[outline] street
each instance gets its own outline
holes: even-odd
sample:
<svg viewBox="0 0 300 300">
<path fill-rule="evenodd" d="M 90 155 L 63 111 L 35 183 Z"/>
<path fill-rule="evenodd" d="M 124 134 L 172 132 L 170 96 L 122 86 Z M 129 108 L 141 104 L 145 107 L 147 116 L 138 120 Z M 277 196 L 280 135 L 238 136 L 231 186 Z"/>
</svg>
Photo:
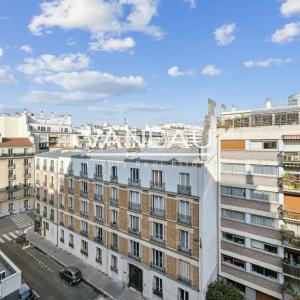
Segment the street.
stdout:
<svg viewBox="0 0 300 300">
<path fill-rule="evenodd" d="M 50 300 L 55 300 L 59 299 L 66 300 L 82 299 L 89 300 L 94 300 L 99 294 L 92 288 L 83 282 L 73 286 L 71 286 L 58 276 L 59 270 L 63 268 L 46 255 L 41 252 L 37 249 L 33 247 L 24 250 L 13 241 L 6 243 L 0 245 L 0 249 L 21 269 L 23 280 L 37 293 L 41 299 Z"/>
</svg>

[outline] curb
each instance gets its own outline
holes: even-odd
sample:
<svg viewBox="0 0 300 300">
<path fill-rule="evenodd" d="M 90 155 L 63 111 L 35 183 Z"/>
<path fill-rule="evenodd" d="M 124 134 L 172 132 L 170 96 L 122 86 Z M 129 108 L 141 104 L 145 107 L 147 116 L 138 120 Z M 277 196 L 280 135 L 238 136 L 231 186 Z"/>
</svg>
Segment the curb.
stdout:
<svg viewBox="0 0 300 300">
<path fill-rule="evenodd" d="M 105 291 L 100 288 L 96 286 L 92 283 L 84 278 L 82 280 L 88 285 L 96 290 L 104 296 L 109 299 L 114 299 L 114 297 Z M 35 242 L 31 241 L 29 241 L 32 245 L 44 254 L 48 256 L 54 260 L 56 262 L 63 267 L 64 267 L 67 265 L 54 256 L 46 252 L 38 246 Z"/>
</svg>

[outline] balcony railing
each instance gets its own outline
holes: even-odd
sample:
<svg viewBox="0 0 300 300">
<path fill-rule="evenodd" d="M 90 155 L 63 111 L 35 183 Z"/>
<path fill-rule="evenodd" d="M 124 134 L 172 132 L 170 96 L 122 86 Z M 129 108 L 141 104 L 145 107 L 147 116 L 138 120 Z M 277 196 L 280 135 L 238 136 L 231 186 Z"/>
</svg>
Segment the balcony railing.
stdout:
<svg viewBox="0 0 300 300">
<path fill-rule="evenodd" d="M 9 174 L 8 177 L 10 180 L 16 180 L 16 175 L 14 174 Z"/>
<path fill-rule="evenodd" d="M 8 167 L 8 169 L 15 169 L 16 168 L 16 164 L 9 164 Z"/>
<path fill-rule="evenodd" d="M 101 216 L 95 216 L 94 219 L 96 222 L 103 223 L 103 217 Z"/>
<path fill-rule="evenodd" d="M 187 185 L 182 185 L 178 184 L 177 187 L 177 192 L 178 194 L 187 195 L 191 195 L 191 186 Z"/>
<path fill-rule="evenodd" d="M 86 172 L 80 171 L 80 177 L 84 178 L 88 178 L 88 173 Z"/>
<path fill-rule="evenodd" d="M 157 244 L 165 246 L 163 245 L 165 245 L 165 241 L 162 237 L 156 236 L 151 235 L 150 238 L 151 241 Z"/>
<path fill-rule="evenodd" d="M 300 268 L 284 263 L 283 266 L 283 272 L 286 274 L 288 274 L 298 278 L 300 277 Z"/>
<path fill-rule="evenodd" d="M 101 173 L 102 174 L 96 173 L 94 173 L 94 178 L 95 180 L 99 180 L 102 181 L 103 179 L 103 174 Z"/>
<path fill-rule="evenodd" d="M 69 225 L 68 228 L 69 230 L 74 231 L 74 226 L 73 225 Z"/>
<path fill-rule="evenodd" d="M 74 194 L 75 189 L 72 187 L 68 187 L 68 193 L 70 194 Z"/>
<path fill-rule="evenodd" d="M 182 214 L 178 213 L 178 222 L 186 225 L 191 225 L 191 216 L 189 215 Z"/>
<path fill-rule="evenodd" d="M 61 173 L 59 174 L 64 174 L 64 168 L 60 168 L 59 172 Z"/>
<path fill-rule="evenodd" d="M 82 254 L 86 256 L 88 256 L 88 251 L 84 249 L 82 249 L 80 250 L 81 254 Z"/>
<path fill-rule="evenodd" d="M 83 218 L 88 218 L 88 212 L 86 211 L 80 211 L 80 216 L 85 217 Z"/>
<path fill-rule="evenodd" d="M 181 252 L 186 254 L 191 255 L 191 249 L 185 247 L 181 245 L 178 245 L 177 250 Z"/>
<path fill-rule="evenodd" d="M 49 202 L 50 205 L 54 205 L 54 200 L 52 199 L 50 199 Z"/>
<path fill-rule="evenodd" d="M 164 191 L 165 189 L 165 183 L 163 182 L 150 181 L 150 188 L 153 189 L 161 191 Z"/>
<path fill-rule="evenodd" d="M 103 202 L 103 195 L 98 194 L 94 194 L 94 201 L 99 202 Z"/>
<path fill-rule="evenodd" d="M 36 194 L 36 199 L 40 200 L 40 194 Z"/>
<path fill-rule="evenodd" d="M 59 223 L 60 225 L 64 227 L 64 221 L 61 220 Z"/>
<path fill-rule="evenodd" d="M 128 205 L 128 209 L 138 212 L 142 211 L 141 210 L 141 206 L 140 203 L 131 202 L 131 200 Z"/>
<path fill-rule="evenodd" d="M 110 177 L 110 181 L 113 183 L 118 183 L 118 176 L 116 175 L 111 175 Z"/>
<path fill-rule="evenodd" d="M 88 236 L 88 232 L 85 230 L 80 230 L 80 234 L 83 236 L 87 237 Z"/>
<path fill-rule="evenodd" d="M 133 186 L 135 186 L 140 187 L 141 185 L 141 180 L 137 178 L 128 178 L 128 185 Z"/>
<path fill-rule="evenodd" d="M 60 189 L 59 187 L 60 192 L 62 192 L 63 194 L 64 190 L 64 185 L 60 185 Z"/>
<path fill-rule="evenodd" d="M 60 203 L 59 206 L 61 209 L 64 209 L 65 207 L 64 203 Z"/>
<path fill-rule="evenodd" d="M 152 207 L 151 208 L 151 215 L 157 217 L 161 218 L 165 218 L 165 210 L 163 209 Z"/>
<path fill-rule="evenodd" d="M 110 224 L 110 226 L 114 228 L 118 228 L 118 223 L 114 221 L 113 220 Z"/>
<path fill-rule="evenodd" d="M 110 204 L 114 206 L 118 206 L 119 203 L 117 198 L 113 197 L 111 197 L 110 202 Z"/>
<path fill-rule="evenodd" d="M 158 288 L 153 288 L 153 294 L 161 298 L 163 298 L 163 290 Z"/>
<path fill-rule="evenodd" d="M 139 230 L 135 228 L 128 228 L 128 232 L 131 234 L 138 236 L 141 236 L 141 234 L 140 230 Z"/>
<path fill-rule="evenodd" d="M 118 273 L 118 271 L 117 267 L 113 266 L 111 266 L 111 271 L 116 272 L 114 273 Z"/>
<path fill-rule="evenodd" d="M 186 284 L 191 285 L 191 280 L 184 277 L 180 275 L 178 275 L 178 280 Z"/>
<path fill-rule="evenodd" d="M 47 202 L 48 198 L 47 200 L 47 196 L 43 196 L 43 201 L 46 202 Z"/>
<path fill-rule="evenodd" d="M 165 273 L 165 268 L 163 267 L 159 264 L 158 264 L 151 262 L 150 265 L 150 267 L 159 271 Z"/>
<path fill-rule="evenodd" d="M 80 191 L 80 196 L 84 198 L 87 198 L 88 196 L 88 195 L 87 191 Z"/>
<path fill-rule="evenodd" d="M 37 214 L 40 214 L 40 209 L 36 208 L 35 210 Z"/>
<path fill-rule="evenodd" d="M 103 240 L 101 236 L 95 236 L 94 239 L 94 241 L 100 244 L 103 244 Z"/>
</svg>

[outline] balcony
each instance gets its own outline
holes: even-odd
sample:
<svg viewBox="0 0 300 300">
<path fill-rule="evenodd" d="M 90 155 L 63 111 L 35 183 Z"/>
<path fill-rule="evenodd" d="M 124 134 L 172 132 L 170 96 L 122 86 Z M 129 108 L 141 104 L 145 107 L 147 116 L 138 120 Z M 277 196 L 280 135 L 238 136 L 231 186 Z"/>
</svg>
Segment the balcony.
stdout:
<svg viewBox="0 0 300 300">
<path fill-rule="evenodd" d="M 88 198 L 88 196 L 87 191 L 80 191 L 80 196 L 84 198 Z"/>
<path fill-rule="evenodd" d="M 50 183 L 49 186 L 51 189 L 54 189 L 54 183 Z"/>
<path fill-rule="evenodd" d="M 37 212 L 35 213 L 39 215 L 40 213 L 40 209 L 38 208 L 37 207 L 35 211 Z"/>
<path fill-rule="evenodd" d="M 153 294 L 157 296 L 158 296 L 158 297 L 163 299 L 163 290 L 159 288 L 153 288 Z"/>
<path fill-rule="evenodd" d="M 140 212 L 141 211 L 141 207 L 140 203 L 131 202 L 131 200 L 128 205 L 128 209 L 136 212 Z"/>
<path fill-rule="evenodd" d="M 291 276 L 299 278 L 300 276 L 300 269 L 299 267 L 284 263 L 283 264 L 283 272 L 288 275 L 292 275 Z"/>
<path fill-rule="evenodd" d="M 99 223 L 103 224 L 103 217 L 101 216 L 95 216 L 94 218 L 94 222 L 95 221 Z"/>
<path fill-rule="evenodd" d="M 54 166 L 50 166 L 49 170 L 51 171 L 49 172 L 54 172 Z"/>
<path fill-rule="evenodd" d="M 111 197 L 110 202 L 111 205 L 114 206 L 118 207 L 119 203 L 118 204 L 118 199 L 114 197 Z"/>
<path fill-rule="evenodd" d="M 94 173 L 94 179 L 97 180 L 102 181 L 103 179 L 103 174 L 102 173 L 98 174 L 100 173 Z"/>
<path fill-rule="evenodd" d="M 86 172 L 80 171 L 80 177 L 84 178 L 88 178 L 88 173 Z"/>
<path fill-rule="evenodd" d="M 14 174 L 9 174 L 8 176 L 9 180 L 16 180 L 16 175 Z"/>
<path fill-rule="evenodd" d="M 94 241 L 100 244 L 103 244 L 103 240 L 101 236 L 95 236 L 94 239 Z"/>
<path fill-rule="evenodd" d="M 24 173 L 24 177 L 27 178 L 31 178 L 31 174 L 29 173 Z"/>
<path fill-rule="evenodd" d="M 36 194 L 36 199 L 39 200 L 40 200 L 40 194 Z"/>
<path fill-rule="evenodd" d="M 297 175 L 290 174 L 286 173 L 283 177 L 279 179 L 279 184 L 284 190 L 296 192 L 300 192 L 300 181 Z"/>
<path fill-rule="evenodd" d="M 155 190 L 164 191 L 165 189 L 165 183 L 163 182 L 150 181 L 150 188 Z"/>
<path fill-rule="evenodd" d="M 133 253 L 129 252 L 128 253 L 128 257 L 129 257 L 138 261 L 141 261 L 141 258 Z"/>
<path fill-rule="evenodd" d="M 129 233 L 136 236 L 141 236 L 141 233 L 139 229 L 135 228 L 128 228 L 128 233 Z"/>
<path fill-rule="evenodd" d="M 88 256 L 88 251 L 84 249 L 82 249 L 80 250 L 81 254 L 82 254 L 86 256 Z"/>
<path fill-rule="evenodd" d="M 88 234 L 87 230 L 80 230 L 80 234 L 83 236 L 87 237 L 88 235 Z"/>
<path fill-rule="evenodd" d="M 178 223 L 180 223 L 186 225 L 191 225 L 191 216 L 189 215 L 182 214 L 178 213 L 178 219 L 177 217 Z"/>
<path fill-rule="evenodd" d="M 114 221 L 113 220 L 110 224 L 111 227 L 114 228 L 118 228 L 118 222 Z"/>
<path fill-rule="evenodd" d="M 40 184 L 40 180 L 36 180 L 36 185 L 39 186 Z"/>
<path fill-rule="evenodd" d="M 155 236 L 151 235 L 150 238 L 151 241 L 155 243 L 160 245 L 165 246 L 165 239 L 164 241 L 163 237 Z"/>
<path fill-rule="evenodd" d="M 142 186 L 141 185 L 141 180 L 137 178 L 128 178 L 128 185 L 138 187 Z"/>
<path fill-rule="evenodd" d="M 178 275 L 177 279 L 179 280 L 177 281 L 180 281 L 186 284 L 191 285 L 192 284 L 191 280 L 184 277 L 185 276 Z"/>
<path fill-rule="evenodd" d="M 74 212 L 74 208 L 72 207 L 68 207 L 68 209 L 70 212 Z"/>
<path fill-rule="evenodd" d="M 163 209 L 151 207 L 151 215 L 155 217 L 162 218 L 164 219 L 165 217 L 165 210 Z"/>
<path fill-rule="evenodd" d="M 88 218 L 88 212 L 86 211 L 80 211 L 80 216 L 84 218 Z"/>
<path fill-rule="evenodd" d="M 18 186 L 16 185 L 10 185 L 6 187 L 6 190 L 12 191 L 17 189 Z"/>
<path fill-rule="evenodd" d="M 110 182 L 114 183 L 118 183 L 118 176 L 116 175 L 111 175 L 110 178 Z"/>
<path fill-rule="evenodd" d="M 298 152 L 285 152 L 283 155 L 283 164 L 287 165 L 291 165 L 297 167 L 297 166 L 300 167 L 300 153 Z"/>
<path fill-rule="evenodd" d="M 161 272 L 165 273 L 165 268 L 163 267 L 159 264 L 153 263 L 151 261 L 150 266 L 150 267 Z"/>
<path fill-rule="evenodd" d="M 182 185 L 178 184 L 177 187 L 177 193 L 183 195 L 191 195 L 191 186 L 187 185 Z"/>
<path fill-rule="evenodd" d="M 69 230 L 74 231 L 74 226 L 73 225 L 69 225 L 68 228 Z"/>
<path fill-rule="evenodd" d="M 177 249 L 178 251 L 188 255 L 191 255 L 191 249 L 185 247 L 181 245 L 178 245 Z"/>
<path fill-rule="evenodd" d="M 94 201 L 97 202 L 101 202 L 102 204 L 103 200 L 103 195 L 98 194 L 94 194 Z"/>
</svg>

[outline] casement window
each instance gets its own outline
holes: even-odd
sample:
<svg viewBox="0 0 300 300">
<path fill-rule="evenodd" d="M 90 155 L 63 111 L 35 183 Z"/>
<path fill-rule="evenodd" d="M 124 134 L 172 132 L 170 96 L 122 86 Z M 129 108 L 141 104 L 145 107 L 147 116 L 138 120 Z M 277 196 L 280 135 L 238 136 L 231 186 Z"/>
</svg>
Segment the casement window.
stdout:
<svg viewBox="0 0 300 300">
<path fill-rule="evenodd" d="M 257 273 L 266 277 L 273 279 L 277 279 L 278 275 L 277 272 L 274 271 L 257 265 L 253 264 L 251 264 L 251 268 L 252 272 Z"/>
<path fill-rule="evenodd" d="M 103 175 L 102 170 L 102 165 L 100 164 L 96 164 L 95 169 L 95 176 L 98 177 L 102 177 L 102 173 Z"/>
<path fill-rule="evenodd" d="M 140 193 L 135 191 L 130 191 L 130 202 L 138 206 L 140 205 Z"/>
<path fill-rule="evenodd" d="M 59 213 L 60 219 L 60 223 L 64 224 L 64 213 L 62 212 Z M 45 210 L 46 206 L 45 208 L 44 206 L 44 212 Z M 47 209 L 46 210 L 47 212 Z"/>
<path fill-rule="evenodd" d="M 140 218 L 132 215 L 130 215 L 129 218 L 130 229 L 135 232 L 140 232 Z"/>
<path fill-rule="evenodd" d="M 102 264 L 102 249 L 98 247 L 96 247 L 96 261 L 101 264 Z"/>
<path fill-rule="evenodd" d="M 179 214 L 185 216 L 190 216 L 191 214 L 190 206 L 190 202 L 188 201 L 180 200 L 179 203 Z"/>
<path fill-rule="evenodd" d="M 81 163 L 81 175 L 87 175 L 88 174 L 87 169 L 87 163 Z"/>
<path fill-rule="evenodd" d="M 26 198 L 26 200 L 24 200 L 24 207 L 25 209 L 29 207 L 29 202 Z"/>
<path fill-rule="evenodd" d="M 236 220 L 245 222 L 245 213 L 231 210 L 226 209 L 222 209 L 222 217 Z"/>
<path fill-rule="evenodd" d="M 103 207 L 99 205 L 96 205 L 95 208 L 95 215 L 96 219 L 101 220 L 103 219 Z"/>
<path fill-rule="evenodd" d="M 116 256 L 112 255 L 111 256 L 111 270 L 117 273 L 118 271 L 118 260 Z"/>
<path fill-rule="evenodd" d="M 225 232 L 223 232 L 222 237 L 223 235 L 223 239 L 237 244 L 244 245 L 245 245 L 245 238 L 241 236 Z"/>
<path fill-rule="evenodd" d="M 238 164 L 226 163 L 222 163 L 222 172 L 232 173 L 245 174 L 246 172 L 246 166 L 243 164 Z"/>
<path fill-rule="evenodd" d="M 94 188 L 95 190 L 94 191 L 96 196 L 102 196 L 103 194 L 103 192 L 102 185 L 97 184 L 96 183 Z"/>
<path fill-rule="evenodd" d="M 112 233 L 111 238 L 111 244 L 113 248 L 118 248 L 118 235 L 114 233 Z"/>
<path fill-rule="evenodd" d="M 271 227 L 271 228 L 275 228 L 276 225 L 275 220 L 275 219 L 267 217 L 256 215 L 251 215 L 251 224 L 262 226 Z"/>
<path fill-rule="evenodd" d="M 221 186 L 221 194 L 225 196 L 229 196 L 233 197 L 244 198 L 246 197 L 246 189 L 233 187 L 223 186 Z"/>
<path fill-rule="evenodd" d="M 189 248 L 189 234 L 188 232 L 184 230 L 180 230 L 180 247 L 186 250 L 190 249 Z"/>
<path fill-rule="evenodd" d="M 276 254 L 278 253 L 278 249 L 277 246 L 268 244 L 260 241 L 255 240 L 251 240 L 251 247 L 257 249 L 267 252 L 271 253 Z"/>
<path fill-rule="evenodd" d="M 88 233 L 88 223 L 84 221 L 81 221 L 81 231 L 86 234 Z"/>
<path fill-rule="evenodd" d="M 14 211 L 14 203 L 8 203 L 8 210 L 9 212 Z"/>
<path fill-rule="evenodd" d="M 155 239 L 164 240 L 164 225 L 160 223 L 154 222 L 153 223 L 153 236 Z"/>
<path fill-rule="evenodd" d="M 74 182 L 74 181 L 72 178 L 68 180 L 68 185 L 69 189 L 73 190 L 75 185 Z"/>
<path fill-rule="evenodd" d="M 73 234 L 70 233 L 69 236 L 69 243 L 70 245 L 74 245 L 74 238 Z"/>
<path fill-rule="evenodd" d="M 180 288 L 178 288 L 178 300 L 189 300 L 189 293 L 186 291 Z"/>
<path fill-rule="evenodd" d="M 252 168 L 253 168 L 252 170 L 253 174 L 258 175 L 276 176 L 278 175 L 278 168 L 275 166 L 271 166 L 257 165 L 253 165 Z"/>
<path fill-rule="evenodd" d="M 130 251 L 131 255 L 132 255 L 139 258 L 140 256 L 140 245 L 139 243 L 134 241 L 130 241 L 130 247 L 131 253 Z"/>
<path fill-rule="evenodd" d="M 118 166 L 112 166 L 111 169 L 111 173 L 114 178 L 116 178 L 118 176 L 117 167 Z"/>
<path fill-rule="evenodd" d="M 81 200 L 80 205 L 80 212 L 84 214 L 88 214 L 88 201 Z"/>
<path fill-rule="evenodd" d="M 100 240 L 104 239 L 103 238 L 103 229 L 97 226 L 95 226 L 95 237 Z"/>
<path fill-rule="evenodd" d="M 116 210 L 111 210 L 111 222 L 117 225 L 118 223 L 118 211 Z"/>
<path fill-rule="evenodd" d="M 153 265 L 159 267 L 159 268 L 163 268 L 163 253 L 164 252 L 153 249 L 152 255 L 152 259 Z"/>
<path fill-rule="evenodd" d="M 152 170 L 152 179 L 153 185 L 158 186 L 162 186 L 163 184 L 163 172 L 158 170 Z"/>
<path fill-rule="evenodd" d="M 228 264 L 232 265 L 241 269 L 245 270 L 245 269 L 246 264 L 245 261 L 226 255 L 223 254 L 222 257 L 222 261 Z"/>
<path fill-rule="evenodd" d="M 118 199 L 118 189 L 115 187 L 111 187 L 111 198 L 114 199 Z"/>
<path fill-rule="evenodd" d="M 72 228 L 73 228 L 74 222 L 74 217 L 73 216 L 69 216 L 69 227 Z"/>
<path fill-rule="evenodd" d="M 179 267 L 180 277 L 187 280 L 190 280 L 190 265 L 189 263 L 182 260 L 179 260 Z"/>
<path fill-rule="evenodd" d="M 87 182 L 83 181 L 81 181 L 80 184 L 80 192 L 84 194 L 87 194 L 88 192 L 88 186 Z"/>
<path fill-rule="evenodd" d="M 86 253 L 88 253 L 88 242 L 84 240 L 81 240 L 81 250 L 85 252 Z"/>
<path fill-rule="evenodd" d="M 277 141 L 250 141 L 250 149 L 253 150 L 276 150 L 277 148 Z"/>
<path fill-rule="evenodd" d="M 161 299 L 163 296 L 163 280 L 160 278 L 156 276 L 154 276 L 153 279 L 153 292 L 155 295 L 160 297 Z"/>
<path fill-rule="evenodd" d="M 155 209 L 160 210 L 164 210 L 164 198 L 162 196 L 152 195 L 151 200 L 152 208 Z"/>
<path fill-rule="evenodd" d="M 190 174 L 188 173 L 179 173 L 179 185 L 184 186 L 190 186 Z"/>
<path fill-rule="evenodd" d="M 60 240 L 63 244 L 64 242 L 64 231 L 65 230 L 61 229 L 60 234 Z"/>
<path fill-rule="evenodd" d="M 139 169 L 137 168 L 131 168 L 130 171 L 130 178 L 135 181 L 138 181 L 140 178 Z"/>
<path fill-rule="evenodd" d="M 70 209 L 74 209 L 74 197 L 73 196 L 69 196 L 69 207 Z"/>
<path fill-rule="evenodd" d="M 250 193 L 250 199 L 260 201 L 271 202 L 278 203 L 278 194 L 274 193 L 275 192 L 261 191 L 255 190 L 251 190 Z"/>
<path fill-rule="evenodd" d="M 65 198 L 64 194 L 61 194 L 59 195 L 60 199 L 60 204 L 63 208 L 65 205 Z"/>
</svg>

